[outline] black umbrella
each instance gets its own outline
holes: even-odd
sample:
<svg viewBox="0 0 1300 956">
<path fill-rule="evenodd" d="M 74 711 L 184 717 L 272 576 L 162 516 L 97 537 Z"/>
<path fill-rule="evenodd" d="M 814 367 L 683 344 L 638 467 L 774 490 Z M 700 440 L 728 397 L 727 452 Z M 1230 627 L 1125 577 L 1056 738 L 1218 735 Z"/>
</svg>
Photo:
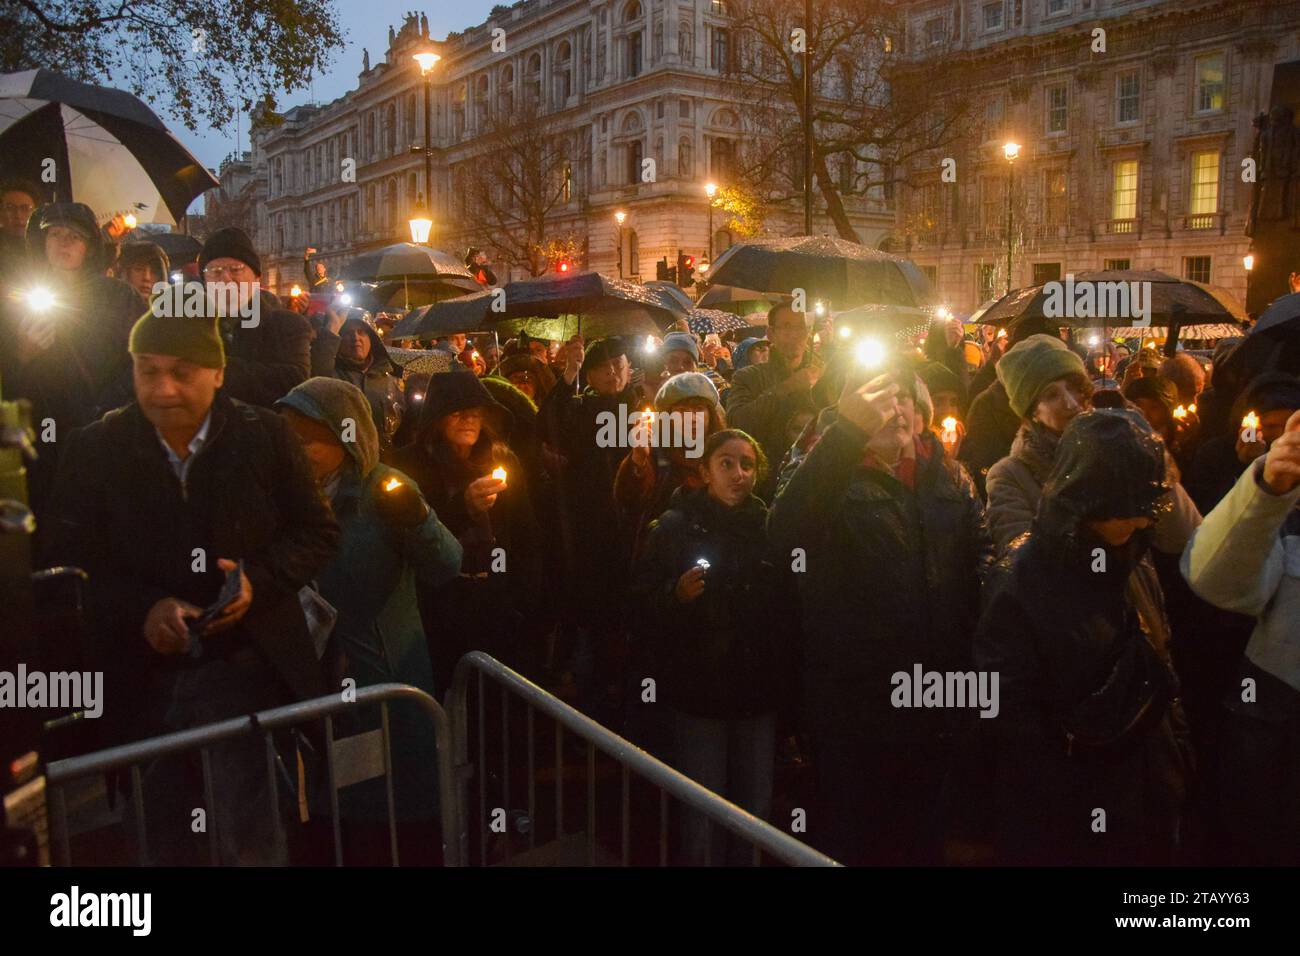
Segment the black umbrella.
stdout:
<svg viewBox="0 0 1300 956">
<path fill-rule="evenodd" d="M 1284 327 L 1296 326 L 1289 331 L 1300 332 L 1300 293 L 1291 293 L 1282 296 L 1273 301 L 1261 315 L 1250 331 L 1250 335 L 1282 331 Z"/>
<path fill-rule="evenodd" d="M 1179 278 L 1157 271 L 1125 270 L 1100 270 L 1080 273 L 1064 281 L 1014 290 L 972 316 L 970 321 L 997 326 L 1008 326 L 1029 318 L 1047 318 L 1064 326 L 1086 328 L 1134 325 L 1136 303 L 1133 299 L 1131 282 L 1144 284 L 1140 293 L 1143 313 L 1149 310 L 1150 325 L 1168 325 L 1175 318 L 1181 326 L 1240 322 L 1246 318 L 1245 312 L 1232 295 L 1222 288 Z M 1146 283 L 1150 284 L 1150 299 L 1145 294 Z M 1090 298 L 1092 306 L 1084 305 Z"/>
<path fill-rule="evenodd" d="M 198 195 L 221 184 L 172 134 L 156 115 L 135 96 L 124 91 L 82 83 L 45 69 L 0 75 L 0 149 L 6 173 L 44 183 L 44 159 L 53 158 L 56 167 L 53 188 L 57 200 L 85 202 L 103 223 L 120 214 L 134 214 L 139 222 L 174 224 Z"/>
<path fill-rule="evenodd" d="M 800 237 L 784 239 L 752 241 L 733 245 L 717 259 L 709 273 L 710 283 L 790 296 L 801 288 L 809 299 L 826 299 L 836 308 L 844 309 L 870 303 L 920 307 L 930 303 L 932 294 L 928 281 L 918 267 L 909 260 L 837 238 L 825 237 Z"/>
<path fill-rule="evenodd" d="M 609 277 L 596 272 L 554 273 L 542 277 L 511 282 L 505 286 L 506 311 L 503 318 L 558 317 L 564 315 L 591 315 L 638 311 L 665 325 L 685 315 L 687 311 L 676 298 L 660 289 L 649 288 L 630 281 Z"/>
<path fill-rule="evenodd" d="M 466 266 L 455 256 L 441 251 L 407 242 L 392 245 L 360 254 L 347 263 L 340 272 L 340 278 L 366 282 L 396 281 L 420 279 L 442 279 L 448 277 L 473 278 Z"/>
<path fill-rule="evenodd" d="M 489 311 L 497 290 L 485 290 L 474 294 L 445 300 L 415 309 L 396 324 L 390 334 L 390 338 L 436 338 L 454 334 L 480 331 L 487 328 Z"/>
<path fill-rule="evenodd" d="M 431 303 L 464 296 L 469 293 L 482 291 L 482 286 L 471 277 L 447 276 L 435 280 L 419 279 L 360 284 L 360 302 L 373 311 L 405 310 Z"/>
<path fill-rule="evenodd" d="M 141 230 L 130 237 L 138 241 L 146 241 L 155 243 L 167 254 L 170 264 L 177 269 L 181 265 L 197 261 L 203 245 L 192 236 L 183 233 L 167 232 L 148 232 Z"/>
</svg>

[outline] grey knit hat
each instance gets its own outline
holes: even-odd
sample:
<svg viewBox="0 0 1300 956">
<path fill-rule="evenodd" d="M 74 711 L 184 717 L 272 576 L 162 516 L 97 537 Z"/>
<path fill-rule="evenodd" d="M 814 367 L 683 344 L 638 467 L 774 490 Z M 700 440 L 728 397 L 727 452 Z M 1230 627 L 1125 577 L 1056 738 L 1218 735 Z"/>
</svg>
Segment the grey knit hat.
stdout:
<svg viewBox="0 0 1300 956">
<path fill-rule="evenodd" d="M 672 406 L 687 399 L 696 398 L 703 399 L 714 405 L 719 403 L 719 394 L 716 387 L 706 374 L 698 372 L 683 372 L 668 379 L 660 388 L 655 398 L 655 407 L 661 411 L 666 411 Z"/>
</svg>

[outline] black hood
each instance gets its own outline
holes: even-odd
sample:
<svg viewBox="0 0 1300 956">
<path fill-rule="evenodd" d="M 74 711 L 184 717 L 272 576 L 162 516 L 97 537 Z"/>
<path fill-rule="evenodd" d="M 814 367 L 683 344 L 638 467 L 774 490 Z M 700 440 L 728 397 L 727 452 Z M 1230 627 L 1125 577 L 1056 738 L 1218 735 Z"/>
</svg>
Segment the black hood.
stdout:
<svg viewBox="0 0 1300 956">
<path fill-rule="evenodd" d="M 453 412 L 476 407 L 482 407 L 488 410 L 488 422 L 499 440 L 506 440 L 513 423 L 512 415 L 505 407 L 495 400 L 473 371 L 465 370 L 438 373 L 431 375 L 425 390 L 417 431 L 422 439 L 427 438 L 429 429 L 438 421 Z"/>
<path fill-rule="evenodd" d="M 359 317 L 349 317 L 339 329 L 340 334 L 350 326 L 359 326 L 364 329 L 371 343 L 369 370 L 381 369 L 386 363 L 390 372 L 400 378 L 403 374 L 403 368 L 391 358 L 382 337 L 370 323 Z"/>
<path fill-rule="evenodd" d="M 1097 409 L 1078 415 L 1066 428 L 1057 447 L 1053 468 L 1047 479 L 1035 524 L 1037 529 L 1047 534 L 1076 541 L 1080 540 L 1080 527 L 1084 520 L 1139 517 L 1156 518 L 1169 485 L 1166 472 L 1165 447 L 1139 413 L 1126 409 Z"/>
<path fill-rule="evenodd" d="M 45 248 L 45 231 L 52 226 L 59 225 L 68 226 L 82 232 L 87 238 L 88 252 L 80 273 L 87 276 L 101 274 L 112 264 L 114 251 L 100 229 L 92 210 L 83 203 L 73 202 L 48 203 L 35 210 L 28 223 L 27 238 L 30 253 L 34 262 L 46 263 Z"/>
</svg>

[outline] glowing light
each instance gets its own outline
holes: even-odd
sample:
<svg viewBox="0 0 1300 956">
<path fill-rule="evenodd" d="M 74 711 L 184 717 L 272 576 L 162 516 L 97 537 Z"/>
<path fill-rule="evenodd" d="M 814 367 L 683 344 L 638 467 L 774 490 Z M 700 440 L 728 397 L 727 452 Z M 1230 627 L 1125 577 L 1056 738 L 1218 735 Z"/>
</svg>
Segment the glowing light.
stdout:
<svg viewBox="0 0 1300 956">
<path fill-rule="evenodd" d="M 340 303 L 346 306 L 352 305 L 353 297 L 349 294 L 344 293 L 339 298 Z"/>
<path fill-rule="evenodd" d="M 442 58 L 437 54 L 430 52 L 421 52 L 412 55 L 412 58 L 419 64 L 422 75 L 427 75 L 440 60 Z"/>
<path fill-rule="evenodd" d="M 415 392 L 412 396 L 412 401 L 422 401 L 424 396 L 423 392 Z"/>
<path fill-rule="evenodd" d="M 1089 342 L 1090 346 L 1095 347 L 1099 346 L 1101 341 L 1099 336 L 1094 335 L 1090 337 Z"/>
<path fill-rule="evenodd" d="M 819 317 L 825 316 L 826 310 L 823 302 L 819 301 L 815 303 L 814 310 L 815 314 Z"/>
<path fill-rule="evenodd" d="M 625 223 L 627 216 L 626 212 L 622 210 L 615 211 L 614 217 L 618 225 L 621 226 Z"/>
<path fill-rule="evenodd" d="M 56 305 L 56 298 L 50 290 L 44 287 L 36 287 L 29 290 L 26 295 L 26 300 L 29 307 L 38 312 L 47 312 Z"/>
<path fill-rule="evenodd" d="M 1197 407 L 1195 403 L 1191 403 L 1188 407 L 1188 411 L 1194 415 L 1197 411 Z"/>
<path fill-rule="evenodd" d="M 383 487 L 385 491 L 390 493 L 402 486 L 402 482 L 394 476 L 384 483 Z"/>
<path fill-rule="evenodd" d="M 1003 147 L 1004 157 L 1009 161 L 1014 161 L 1019 155 L 1021 148 L 1020 144 L 1013 142 L 1006 142 Z"/>
<path fill-rule="evenodd" d="M 706 571 L 710 569 L 711 565 L 707 559 L 703 558 L 699 558 L 695 563 L 697 567 L 701 568 L 701 569 Z"/>
<path fill-rule="evenodd" d="M 1178 405 L 1171 414 L 1175 419 L 1182 420 L 1186 418 L 1188 413 L 1187 408 L 1182 405 Z"/>
<path fill-rule="evenodd" d="M 839 331 L 840 338 L 845 339 L 851 337 L 852 333 L 852 329 L 848 326 L 842 326 Z"/>
<path fill-rule="evenodd" d="M 874 368 L 883 364 L 888 354 L 883 343 L 876 339 L 866 338 L 859 341 L 854 351 L 855 357 L 859 364 L 867 368 Z"/>
<path fill-rule="evenodd" d="M 1253 269 L 1255 258 L 1253 254 L 1247 254 L 1243 259 L 1243 266 L 1246 271 L 1250 271 Z"/>
<path fill-rule="evenodd" d="M 174 282 L 181 282 L 183 279 L 183 273 L 178 271 L 171 274 L 171 280 Z"/>
<path fill-rule="evenodd" d="M 1243 429 L 1247 428 L 1258 429 L 1260 423 L 1257 413 L 1252 410 L 1243 417 L 1241 425 Z"/>
<path fill-rule="evenodd" d="M 997 334 L 997 338 L 1006 338 L 1008 334 L 1006 328 L 1000 328 Z"/>
<path fill-rule="evenodd" d="M 507 477 L 507 471 L 502 467 L 497 467 L 492 471 L 491 476 L 495 481 L 505 482 Z"/>
<path fill-rule="evenodd" d="M 128 213 L 123 218 L 124 225 L 128 229 L 135 229 L 138 224 L 138 219 L 134 214 Z"/>
<path fill-rule="evenodd" d="M 935 312 L 935 318 L 942 320 L 947 320 L 953 318 L 953 314 L 946 306 L 939 306 Z"/>
<path fill-rule="evenodd" d="M 336 291 L 340 293 L 344 291 L 345 287 L 344 283 L 341 281 L 336 282 Z"/>
<path fill-rule="evenodd" d="M 654 337 L 648 335 L 644 347 L 644 351 L 651 354 L 657 350 L 657 345 Z"/>
<path fill-rule="evenodd" d="M 957 439 L 957 430 L 958 422 L 955 417 L 950 416 L 943 418 L 941 441 L 946 444 L 954 443 Z"/>
<path fill-rule="evenodd" d="M 423 244 L 427 242 L 432 228 L 433 223 L 431 219 L 423 215 L 416 215 L 408 221 L 412 242 L 416 244 Z"/>
<path fill-rule="evenodd" d="M 296 298 L 302 295 L 303 289 L 298 285 L 296 284 L 291 287 L 291 296 Z"/>
</svg>

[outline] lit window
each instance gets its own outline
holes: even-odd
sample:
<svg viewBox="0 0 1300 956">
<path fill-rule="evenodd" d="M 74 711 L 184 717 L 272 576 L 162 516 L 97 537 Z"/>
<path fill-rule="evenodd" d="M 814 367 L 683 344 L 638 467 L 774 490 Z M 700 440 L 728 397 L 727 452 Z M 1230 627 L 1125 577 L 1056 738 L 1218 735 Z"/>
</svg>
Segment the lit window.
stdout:
<svg viewBox="0 0 1300 956">
<path fill-rule="evenodd" d="M 1127 258 L 1118 258 L 1116 259 L 1107 259 L 1103 260 L 1103 269 L 1106 271 L 1128 271 L 1131 267 L 1131 260 Z"/>
<path fill-rule="evenodd" d="M 1193 154 L 1189 213 L 1194 216 L 1218 213 L 1219 175 L 1220 157 L 1219 151 L 1204 151 Z"/>
<path fill-rule="evenodd" d="M 1224 55 L 1220 53 L 1196 58 L 1196 87 L 1195 112 L 1200 113 L 1221 111 L 1224 107 L 1225 70 Z"/>
<path fill-rule="evenodd" d="M 1137 206 L 1138 160 L 1122 160 L 1114 163 L 1114 172 L 1112 198 L 1112 220 L 1127 220 L 1136 218 Z"/>
</svg>

